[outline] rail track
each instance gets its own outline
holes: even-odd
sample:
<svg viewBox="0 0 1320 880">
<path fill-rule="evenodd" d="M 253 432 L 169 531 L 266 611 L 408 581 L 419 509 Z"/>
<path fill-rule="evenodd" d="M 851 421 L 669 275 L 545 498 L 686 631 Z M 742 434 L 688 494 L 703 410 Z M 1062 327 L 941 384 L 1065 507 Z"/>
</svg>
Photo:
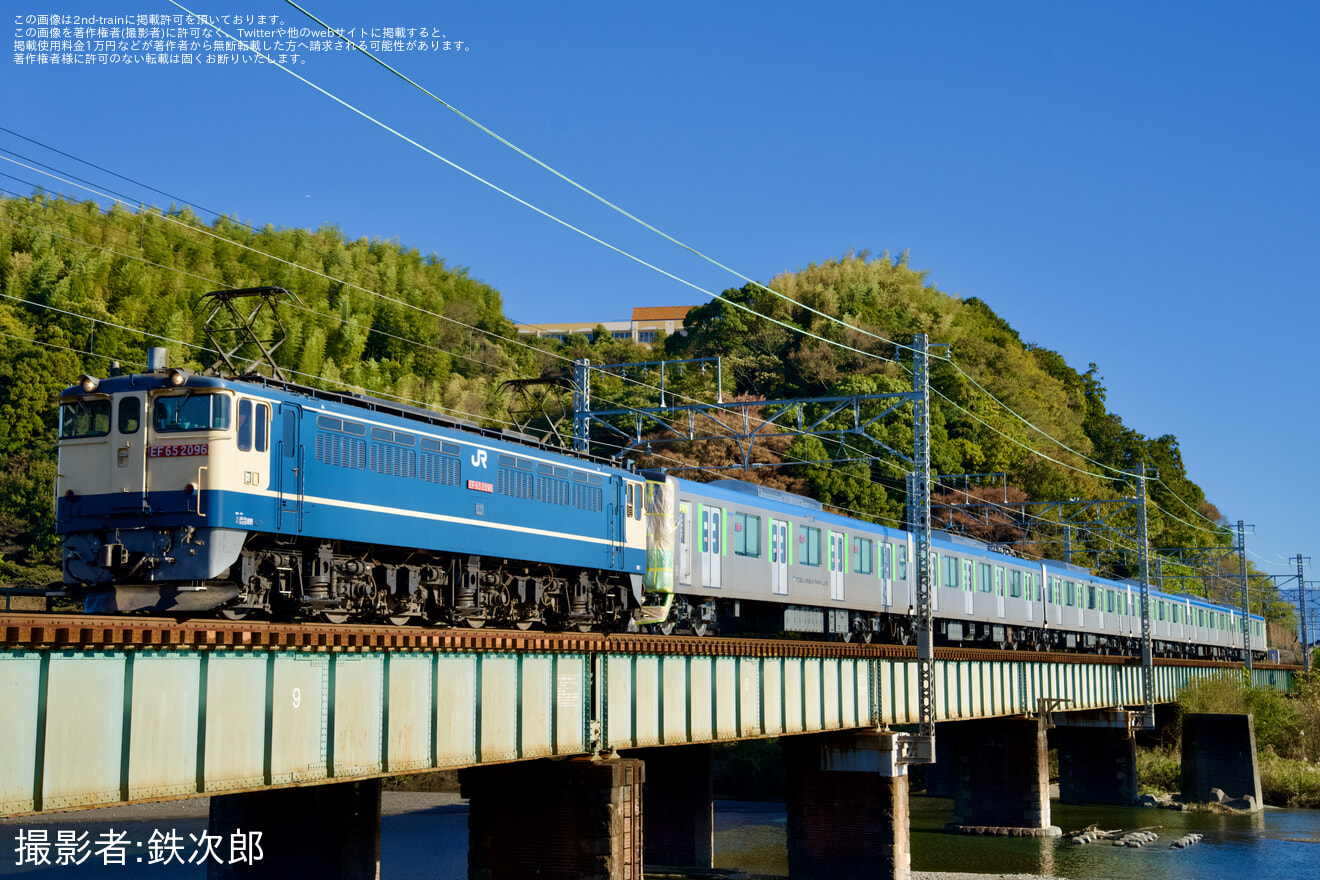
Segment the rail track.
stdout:
<svg viewBox="0 0 1320 880">
<path fill-rule="evenodd" d="M 100 616 L 62 613 L 0 612 L 0 650 L 180 649 L 185 650 L 237 649 L 354 652 L 359 651 L 503 651 L 519 653 L 590 652 L 630 654 L 766 657 L 844 657 L 916 660 L 915 646 L 849 643 L 828 641 L 634 633 L 598 634 L 504 630 L 445 629 L 425 626 L 334 625 L 316 621 L 284 622 L 110 615 Z M 1140 660 L 1129 656 L 996 650 L 960 647 L 936 647 L 936 661 L 1013 661 L 1137 665 Z M 1154 664 L 1233 669 L 1238 665 L 1226 662 L 1157 658 Z M 1300 669 L 1294 666 L 1256 663 L 1263 668 Z"/>
</svg>

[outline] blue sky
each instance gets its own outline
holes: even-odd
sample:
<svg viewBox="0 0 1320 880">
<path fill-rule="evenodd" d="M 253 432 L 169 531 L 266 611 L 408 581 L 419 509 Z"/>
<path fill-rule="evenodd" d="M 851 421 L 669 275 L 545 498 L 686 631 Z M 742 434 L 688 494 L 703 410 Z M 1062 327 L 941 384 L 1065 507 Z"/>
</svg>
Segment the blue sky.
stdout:
<svg viewBox="0 0 1320 880">
<path fill-rule="evenodd" d="M 1177 434 L 1190 472 L 1227 517 L 1256 525 L 1247 546 L 1269 572 L 1292 572 L 1287 556 L 1316 553 L 1315 390 L 1317 143 L 1320 8 L 1304 3 L 780 3 L 430 3 L 309 0 L 308 8 L 338 27 L 431 29 L 466 49 L 382 55 L 424 86 L 539 157 L 658 227 L 758 280 L 854 249 L 904 251 L 946 293 L 983 298 L 1029 341 L 1057 349 L 1076 368 L 1099 364 L 1112 409 L 1143 434 Z M 369 123 L 271 65 L 21 65 L 5 57 L 0 124 L 212 209 L 283 227 L 337 225 L 349 236 L 391 238 L 464 267 L 502 292 L 508 314 L 517 321 L 623 319 L 634 305 L 693 304 L 707 297 L 554 224 Z M 741 283 L 568 188 L 360 55 L 303 52 L 297 72 L 443 155 L 539 206 L 712 292 Z M 196 12 L 277 15 L 300 27 L 317 27 L 286 3 L 239 0 Z M 167 1 L 132 6 L 74 2 L 60 10 L 72 15 L 179 14 Z M 0 147 L 78 169 L 0 131 Z M 164 199 L 96 173 L 92 176 L 153 203 Z"/>
</svg>

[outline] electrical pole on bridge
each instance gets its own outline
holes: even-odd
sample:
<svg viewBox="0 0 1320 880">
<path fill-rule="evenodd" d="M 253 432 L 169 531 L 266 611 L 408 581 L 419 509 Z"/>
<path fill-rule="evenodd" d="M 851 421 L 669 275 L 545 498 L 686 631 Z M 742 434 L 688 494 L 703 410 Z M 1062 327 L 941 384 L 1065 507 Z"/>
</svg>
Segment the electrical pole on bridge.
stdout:
<svg viewBox="0 0 1320 880">
<path fill-rule="evenodd" d="M 1146 467 L 1143 462 L 1136 472 L 1138 502 L 1138 538 L 1141 626 L 1142 631 L 1141 654 L 1143 709 L 1142 726 L 1147 729 L 1155 728 L 1153 672 L 1153 653 L 1150 606 L 1150 571 L 1147 505 Z"/>
</svg>

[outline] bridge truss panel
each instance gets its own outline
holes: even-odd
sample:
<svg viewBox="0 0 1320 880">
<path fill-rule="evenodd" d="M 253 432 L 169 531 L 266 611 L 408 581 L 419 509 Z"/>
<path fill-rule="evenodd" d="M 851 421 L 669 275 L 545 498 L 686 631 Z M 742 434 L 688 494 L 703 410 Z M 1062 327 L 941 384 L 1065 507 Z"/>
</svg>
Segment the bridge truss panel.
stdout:
<svg viewBox="0 0 1320 880">
<path fill-rule="evenodd" d="M 426 650 L 335 652 L 224 650 L 0 650 L 0 816 L 213 793 L 241 791 L 552 756 L 583 755 L 619 748 L 704 742 L 914 723 L 921 717 L 916 657 L 883 656 L 886 651 L 827 645 L 783 655 L 684 651 L 506 650 Z M 1019 656 L 1003 659 L 936 658 L 936 716 L 942 721 L 1023 714 L 1044 699 L 1060 700 L 1067 709 L 1140 707 L 1144 698 L 1141 666 L 1111 658 L 1053 660 Z M 1224 673 L 1223 665 L 1157 662 L 1152 675 L 1156 700 L 1170 702 L 1193 680 Z M 1291 687 L 1291 670 L 1257 666 L 1252 681 L 1277 690 Z"/>
</svg>

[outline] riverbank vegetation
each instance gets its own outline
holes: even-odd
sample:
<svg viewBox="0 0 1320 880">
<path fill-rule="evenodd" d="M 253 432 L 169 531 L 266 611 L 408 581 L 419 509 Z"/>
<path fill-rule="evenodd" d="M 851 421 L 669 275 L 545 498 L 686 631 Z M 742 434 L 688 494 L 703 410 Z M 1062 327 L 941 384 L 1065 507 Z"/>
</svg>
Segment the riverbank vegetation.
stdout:
<svg viewBox="0 0 1320 880">
<path fill-rule="evenodd" d="M 1246 686 L 1238 674 L 1227 673 L 1222 676 L 1195 681 L 1179 695 L 1178 718 L 1168 731 L 1165 744 L 1138 748 L 1138 776 L 1142 793 L 1178 793 L 1181 785 L 1181 716 L 1196 713 L 1225 714 L 1251 714 L 1254 718 L 1258 764 L 1265 803 L 1272 806 L 1320 808 L 1320 674 L 1297 675 L 1295 692 L 1285 695 L 1268 688 Z"/>
</svg>

